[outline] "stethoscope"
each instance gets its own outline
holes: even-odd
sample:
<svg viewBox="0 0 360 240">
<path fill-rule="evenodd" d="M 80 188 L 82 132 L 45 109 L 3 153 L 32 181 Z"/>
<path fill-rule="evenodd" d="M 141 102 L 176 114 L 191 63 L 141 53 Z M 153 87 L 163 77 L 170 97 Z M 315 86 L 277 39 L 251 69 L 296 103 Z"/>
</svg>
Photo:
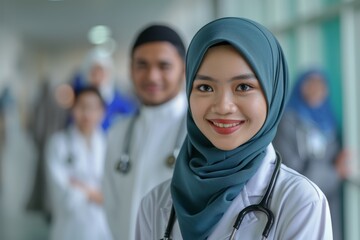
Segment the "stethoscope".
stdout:
<svg viewBox="0 0 360 240">
<path fill-rule="evenodd" d="M 135 123 L 139 115 L 138 113 L 131 121 L 126 131 L 124 139 L 128 139 L 127 140 L 124 145 L 122 153 L 119 158 L 115 165 L 115 170 L 119 172 L 119 173 L 126 174 L 130 171 L 131 167 L 130 146 L 130 145 L 132 141 L 132 137 L 134 130 Z M 177 155 L 185 137 L 186 133 L 185 129 L 186 125 L 186 119 L 185 117 L 182 121 L 181 125 L 178 130 L 175 145 L 173 149 L 174 149 L 165 160 L 165 163 L 168 168 L 173 168 L 175 164 L 176 158 Z"/>
<path fill-rule="evenodd" d="M 71 129 L 67 129 L 65 133 L 66 138 L 67 140 L 66 142 L 68 150 L 68 155 L 66 159 L 66 162 L 67 166 L 72 167 L 74 164 L 75 166 L 75 156 L 73 148 L 72 138 L 72 134 L 70 130 Z"/>
<path fill-rule="evenodd" d="M 237 231 L 239 228 L 245 216 L 251 212 L 261 212 L 265 214 L 267 218 L 267 222 L 262 234 L 262 240 L 266 240 L 273 225 L 274 221 L 274 215 L 270 209 L 269 205 L 272 197 L 274 188 L 280 171 L 281 162 L 282 162 L 280 154 L 276 152 L 276 164 L 269 183 L 266 190 L 265 194 L 260 202 L 257 204 L 250 205 L 245 208 L 239 213 L 233 226 L 233 229 L 229 238 L 231 240 L 233 240 Z M 176 215 L 173 205 L 165 232 L 164 237 L 160 240 L 172 240 L 171 236 L 170 236 L 176 219 Z"/>
</svg>

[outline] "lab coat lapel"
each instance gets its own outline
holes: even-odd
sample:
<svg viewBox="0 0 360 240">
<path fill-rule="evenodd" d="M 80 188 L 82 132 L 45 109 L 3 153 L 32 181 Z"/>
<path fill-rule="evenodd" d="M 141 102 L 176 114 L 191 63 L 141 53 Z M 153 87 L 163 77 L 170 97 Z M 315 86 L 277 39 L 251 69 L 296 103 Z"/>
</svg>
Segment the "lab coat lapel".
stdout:
<svg viewBox="0 0 360 240">
<path fill-rule="evenodd" d="M 164 207 L 160 208 L 161 219 L 162 223 L 160 226 L 165 226 L 160 231 L 162 237 L 165 232 L 165 228 L 167 227 L 171 211 L 172 205 L 172 201 L 170 197 L 167 200 L 166 204 L 164 204 Z M 174 240 L 182 239 L 180 230 L 179 225 L 177 220 L 176 218 L 171 234 Z"/>
<path fill-rule="evenodd" d="M 84 138 L 76 127 L 72 127 L 69 134 L 73 137 L 69 137 L 69 146 L 71 154 L 73 154 L 75 163 L 74 163 L 83 174 L 81 174 L 81 177 L 92 175 L 94 179 L 99 180 L 101 176 L 103 168 L 104 157 L 105 151 L 105 140 L 99 131 L 95 131 L 91 138 L 91 143 L 90 149 L 86 144 Z"/>
<path fill-rule="evenodd" d="M 267 149 L 267 153 L 264 159 L 262 164 L 259 169 L 253 177 L 249 180 L 240 193 L 233 201 L 229 208 L 221 219 L 211 235 L 208 240 L 229 239 L 235 222 L 237 217 L 241 210 L 250 205 L 259 203 L 266 190 L 267 186 L 269 182 L 273 171 L 272 170 L 274 165 L 275 159 L 275 152 L 271 144 Z M 257 221 L 259 221 L 259 219 L 254 212 L 249 212 L 244 218 L 239 228 L 239 232 L 246 232 L 246 228 L 248 227 Z"/>
<path fill-rule="evenodd" d="M 246 184 L 243 189 L 238 196 L 234 199 L 232 203 L 219 222 L 210 236 L 208 240 L 214 240 L 229 239 L 230 236 L 233 229 L 233 226 L 240 211 L 247 206 L 251 205 Z M 240 229 L 245 229 L 249 225 L 258 220 L 254 212 L 251 212 L 245 216 L 241 224 Z"/>
<path fill-rule="evenodd" d="M 91 157 L 93 161 L 93 166 L 92 164 L 93 171 L 96 176 L 96 178 L 100 180 L 102 176 L 104 166 L 105 152 L 105 141 L 102 131 L 101 133 L 101 129 L 97 129 L 94 133 L 91 139 Z"/>
</svg>

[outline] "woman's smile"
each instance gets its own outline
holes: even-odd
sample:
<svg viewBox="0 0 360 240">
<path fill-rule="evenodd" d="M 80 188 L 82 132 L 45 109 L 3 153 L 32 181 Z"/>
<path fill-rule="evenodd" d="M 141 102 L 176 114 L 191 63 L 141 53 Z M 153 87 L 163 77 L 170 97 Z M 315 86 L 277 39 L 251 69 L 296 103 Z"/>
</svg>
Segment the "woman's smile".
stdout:
<svg viewBox="0 0 360 240">
<path fill-rule="evenodd" d="M 208 120 L 211 126 L 217 133 L 222 134 L 230 134 L 236 131 L 240 128 L 241 128 L 242 124 L 246 122 L 243 120 L 237 120 L 219 119 L 210 119 Z"/>
</svg>

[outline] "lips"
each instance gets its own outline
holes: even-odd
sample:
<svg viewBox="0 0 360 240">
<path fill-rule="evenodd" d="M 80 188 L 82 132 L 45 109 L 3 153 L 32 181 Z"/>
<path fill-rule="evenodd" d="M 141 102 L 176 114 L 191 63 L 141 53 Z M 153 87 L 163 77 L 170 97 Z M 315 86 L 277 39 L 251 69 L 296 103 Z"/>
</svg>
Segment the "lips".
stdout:
<svg viewBox="0 0 360 240">
<path fill-rule="evenodd" d="M 154 93 L 160 91 L 161 89 L 162 88 L 158 85 L 154 84 L 149 84 L 144 86 L 143 85 L 143 89 L 147 92 L 150 93 Z"/>
<path fill-rule="evenodd" d="M 212 124 L 210 124 L 211 126 L 217 133 L 226 135 L 234 132 L 240 128 L 245 121 L 243 120 L 235 120 L 217 119 L 210 119 L 212 120 L 207 120 Z"/>
</svg>

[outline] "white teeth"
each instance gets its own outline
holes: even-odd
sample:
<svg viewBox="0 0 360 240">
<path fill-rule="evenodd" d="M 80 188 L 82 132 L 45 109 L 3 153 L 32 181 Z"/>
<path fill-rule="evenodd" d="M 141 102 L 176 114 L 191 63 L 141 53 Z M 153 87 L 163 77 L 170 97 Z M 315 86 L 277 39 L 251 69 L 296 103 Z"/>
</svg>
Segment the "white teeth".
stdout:
<svg viewBox="0 0 360 240">
<path fill-rule="evenodd" d="M 225 128 L 235 127 L 236 126 L 240 124 L 241 123 L 235 123 L 227 124 L 221 123 L 213 122 L 214 125 L 218 127 Z"/>
</svg>

